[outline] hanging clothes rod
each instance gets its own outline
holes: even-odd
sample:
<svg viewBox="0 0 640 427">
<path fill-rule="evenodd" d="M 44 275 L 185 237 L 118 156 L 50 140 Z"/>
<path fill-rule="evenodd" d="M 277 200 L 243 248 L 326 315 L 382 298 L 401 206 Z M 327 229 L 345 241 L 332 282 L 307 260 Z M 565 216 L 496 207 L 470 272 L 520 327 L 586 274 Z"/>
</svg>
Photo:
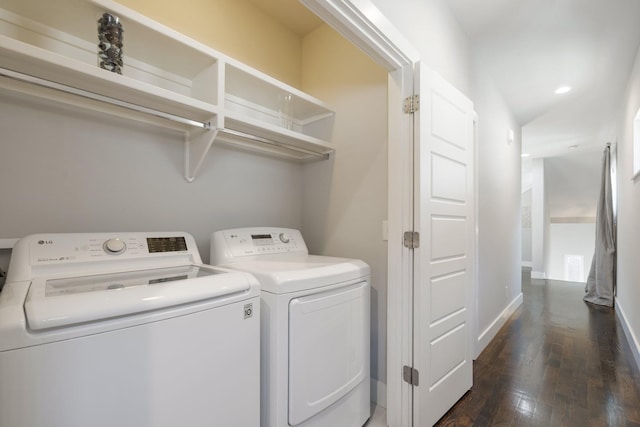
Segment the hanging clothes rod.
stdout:
<svg viewBox="0 0 640 427">
<path fill-rule="evenodd" d="M 230 136 L 236 137 L 270 145 L 279 148 L 302 153 L 314 156 L 323 159 L 329 159 L 330 155 L 329 153 L 325 153 L 317 152 L 299 147 L 293 146 L 283 143 L 258 136 L 246 133 L 239 131 L 223 128 L 225 129 L 219 129 L 219 134 L 221 133 Z"/>
<path fill-rule="evenodd" d="M 161 118 L 175 122 L 209 130 L 212 128 L 210 122 L 202 122 L 167 113 L 142 106 L 84 90 L 26 74 L 0 67 L 0 75 L 11 79 L 39 86 L 74 95 L 88 99 L 105 103 Z"/>
</svg>

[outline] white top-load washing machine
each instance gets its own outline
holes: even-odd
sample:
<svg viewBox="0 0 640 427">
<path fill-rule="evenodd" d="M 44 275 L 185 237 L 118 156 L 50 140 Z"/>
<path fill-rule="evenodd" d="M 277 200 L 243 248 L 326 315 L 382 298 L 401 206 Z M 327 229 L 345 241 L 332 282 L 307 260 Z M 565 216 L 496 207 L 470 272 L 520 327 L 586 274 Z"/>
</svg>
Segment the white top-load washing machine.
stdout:
<svg viewBox="0 0 640 427">
<path fill-rule="evenodd" d="M 259 284 L 250 274 L 202 265 L 195 241 L 189 234 L 180 232 L 158 233 L 45 234 L 28 236 L 18 242 L 13 251 L 7 282 L 0 295 L 0 427 L 115 427 L 235 426 L 255 427 L 259 425 Z"/>
<path fill-rule="evenodd" d="M 257 278 L 261 285 L 262 373 L 261 427 L 357 427 L 363 425 L 370 416 L 370 301 L 369 266 L 360 260 L 310 255 L 300 232 L 296 230 L 270 227 L 227 230 L 213 233 L 211 243 L 211 263 L 251 273 Z"/>
</svg>

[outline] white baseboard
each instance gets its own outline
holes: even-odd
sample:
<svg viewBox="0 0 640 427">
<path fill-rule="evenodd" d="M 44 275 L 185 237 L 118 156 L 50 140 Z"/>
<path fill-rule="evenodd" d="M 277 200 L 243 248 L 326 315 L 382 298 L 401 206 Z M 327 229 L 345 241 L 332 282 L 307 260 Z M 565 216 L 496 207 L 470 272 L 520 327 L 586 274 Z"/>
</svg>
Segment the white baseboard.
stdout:
<svg viewBox="0 0 640 427">
<path fill-rule="evenodd" d="M 387 407 L 387 388 L 386 384 L 378 380 L 371 378 L 371 391 L 370 400 L 378 406 L 385 408 Z"/>
<path fill-rule="evenodd" d="M 531 278 L 534 279 L 545 279 L 545 274 L 544 272 L 532 271 L 531 274 Z"/>
<path fill-rule="evenodd" d="M 616 297 L 615 304 L 615 311 L 618 318 L 623 328 L 624 333 L 631 348 L 633 356 L 638 367 L 640 370 L 640 342 L 638 338 L 628 323 L 627 318 L 624 312 L 624 309 L 619 300 Z"/>
<path fill-rule="evenodd" d="M 503 311 L 492 323 L 486 330 L 481 333 L 477 339 L 474 359 L 477 358 L 504 325 L 508 319 L 517 309 L 523 303 L 523 295 L 521 292 Z"/>
</svg>

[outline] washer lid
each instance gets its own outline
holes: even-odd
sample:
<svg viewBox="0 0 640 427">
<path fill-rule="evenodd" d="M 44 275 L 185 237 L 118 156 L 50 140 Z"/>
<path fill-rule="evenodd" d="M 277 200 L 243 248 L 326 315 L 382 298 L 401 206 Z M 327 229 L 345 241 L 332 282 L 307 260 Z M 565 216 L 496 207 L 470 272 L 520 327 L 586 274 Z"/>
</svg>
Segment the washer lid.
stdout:
<svg viewBox="0 0 640 427">
<path fill-rule="evenodd" d="M 127 315 L 184 304 L 224 297 L 250 291 L 251 283 L 246 275 L 193 265 L 182 266 L 63 278 L 39 278 L 32 281 L 25 303 L 25 313 L 29 328 L 35 330 L 64 326 Z"/>
<path fill-rule="evenodd" d="M 260 283 L 261 291 L 279 294 L 312 289 L 359 279 L 370 274 L 369 266 L 361 260 L 312 255 L 273 255 L 256 257 L 251 260 L 227 264 L 225 267 L 249 272 L 257 278 Z"/>
</svg>

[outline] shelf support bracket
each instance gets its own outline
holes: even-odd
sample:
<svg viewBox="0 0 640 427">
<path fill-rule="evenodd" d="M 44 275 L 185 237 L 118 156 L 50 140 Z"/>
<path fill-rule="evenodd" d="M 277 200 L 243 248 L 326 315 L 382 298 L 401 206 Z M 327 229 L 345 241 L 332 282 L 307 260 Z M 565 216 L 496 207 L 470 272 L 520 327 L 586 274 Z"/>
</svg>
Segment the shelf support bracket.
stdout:
<svg viewBox="0 0 640 427">
<path fill-rule="evenodd" d="M 195 130 L 187 133 L 185 140 L 185 179 L 190 183 L 194 181 L 200 168 L 216 137 L 220 129 L 208 127 L 207 128 Z"/>
</svg>

